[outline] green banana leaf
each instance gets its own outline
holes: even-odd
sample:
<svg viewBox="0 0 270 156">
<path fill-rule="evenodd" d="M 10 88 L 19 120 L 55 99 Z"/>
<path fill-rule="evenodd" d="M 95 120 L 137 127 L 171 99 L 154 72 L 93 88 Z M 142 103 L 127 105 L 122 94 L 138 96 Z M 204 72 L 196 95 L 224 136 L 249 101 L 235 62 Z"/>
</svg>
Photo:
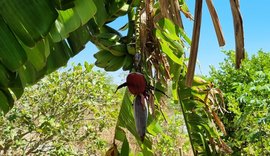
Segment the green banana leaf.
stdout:
<svg viewBox="0 0 270 156">
<path fill-rule="evenodd" d="M 75 7 L 65 10 L 59 10 L 58 13 L 59 15 L 55 22 L 52 26 L 52 28 L 50 32 L 50 35 L 54 42 L 58 42 L 68 37 L 70 33 L 74 31 L 85 24 L 97 13 L 97 9 L 93 1 L 91 0 L 82 0 L 78 1 L 78 0 L 74 2 Z"/>
<path fill-rule="evenodd" d="M 60 0 L 51 1 L 45 0 L 27 0 L 23 1 L 17 0 L 10 0 L 6 1 L 0 1 L 0 74 L 0 89 L 1 93 L 0 100 L 0 108 L 5 114 L 12 108 L 14 100 L 22 95 L 25 86 L 36 82 L 45 75 L 65 65 L 69 59 L 79 53 L 84 47 L 84 46 L 89 40 L 86 24 L 97 12 L 97 8 L 92 0 L 70 0 L 66 1 Z M 14 94 L 14 99 L 11 95 Z"/>
<path fill-rule="evenodd" d="M 10 28 L 6 23 L 2 17 L 1 15 L 0 20 L 0 32 L 1 36 L 0 41 L 0 49 L 1 63 L 12 72 L 16 71 L 19 68 L 26 62 L 27 58 L 26 54 L 22 47 L 18 41 L 15 35 Z"/>
<path fill-rule="evenodd" d="M 47 35 L 50 30 L 51 26 L 55 21 L 58 15 L 58 14 L 52 2 L 47 0 L 23 0 L 25 1 L 17 0 L 10 0 L 6 1 L 1 1 L 0 9 L 0 13 L 3 18 L 7 24 L 23 43 L 29 47 L 33 47 L 36 43 L 38 41 Z"/>
</svg>

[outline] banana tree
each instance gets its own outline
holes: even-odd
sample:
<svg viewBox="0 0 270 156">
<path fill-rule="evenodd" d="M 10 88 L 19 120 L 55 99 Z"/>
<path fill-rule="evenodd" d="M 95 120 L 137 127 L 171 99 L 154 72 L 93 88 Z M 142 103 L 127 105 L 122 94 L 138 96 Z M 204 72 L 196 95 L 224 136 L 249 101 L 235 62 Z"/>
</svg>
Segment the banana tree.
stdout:
<svg viewBox="0 0 270 156">
<path fill-rule="evenodd" d="M 181 105 L 186 125 L 194 154 L 212 154 L 231 153 L 230 149 L 222 139 L 222 135 L 226 135 L 226 130 L 218 116 L 218 112 L 223 112 L 222 93 L 210 83 L 194 75 L 199 40 L 202 10 L 202 0 L 196 0 L 194 18 L 192 16 L 184 0 L 103 0 L 37 0 L 0 0 L 0 87 L 0 108 L 5 114 L 12 108 L 14 101 L 22 96 L 25 86 L 33 84 L 45 75 L 66 64 L 69 59 L 79 53 L 88 41 L 94 43 L 100 50 L 93 55 L 96 59 L 95 65 L 108 71 L 115 71 L 121 68 L 133 72 L 139 72 L 145 77 L 145 81 L 158 90 L 165 92 L 169 81 L 172 85 L 172 97 L 175 103 Z M 127 91 L 124 97 L 115 131 L 112 148 L 108 150 L 107 154 L 118 154 L 115 140 L 123 142 L 121 153 L 129 153 L 128 140 L 126 136 L 126 130 L 134 135 L 142 149 L 142 153 L 148 154 L 155 153 L 151 149 L 151 139 L 147 136 L 162 132 L 154 117 L 161 114 L 157 108 L 163 96 L 155 90 L 149 94 L 148 102 L 150 102 L 152 115 L 148 117 L 146 138 L 142 141 L 136 130 L 132 107 L 133 96 Z M 239 68 L 244 55 L 243 27 L 238 0 L 230 0 L 235 29 L 236 47 L 236 68 Z M 225 43 L 216 11 L 211 0 L 205 0 L 211 15 L 219 43 L 222 47 Z M 128 21 L 120 30 L 128 29 L 126 37 L 107 24 L 121 16 L 128 16 Z M 182 14 L 194 21 L 192 40 L 185 33 L 182 21 Z M 190 54 L 189 61 L 187 66 L 185 55 L 190 47 Z"/>
</svg>

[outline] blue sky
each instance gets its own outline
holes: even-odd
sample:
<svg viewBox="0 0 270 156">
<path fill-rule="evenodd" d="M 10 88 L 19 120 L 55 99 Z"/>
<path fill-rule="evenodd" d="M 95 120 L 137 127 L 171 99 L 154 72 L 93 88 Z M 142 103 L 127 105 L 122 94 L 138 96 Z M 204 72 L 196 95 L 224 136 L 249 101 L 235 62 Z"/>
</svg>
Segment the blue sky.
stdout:
<svg viewBox="0 0 270 156">
<path fill-rule="evenodd" d="M 223 61 L 225 55 L 220 51 L 225 50 L 235 50 L 235 45 L 234 32 L 230 5 L 229 0 L 213 0 L 214 5 L 218 14 L 222 28 L 226 43 L 225 47 L 219 47 L 212 21 L 206 4 L 204 0 L 203 6 L 203 10 L 201 30 L 199 47 L 198 54 L 198 64 L 201 68 L 196 68 L 196 74 L 202 74 L 207 75 L 210 69 L 208 66 L 213 65 L 218 68 L 218 63 Z M 240 0 L 240 8 L 243 20 L 244 28 L 245 48 L 249 55 L 254 54 L 261 49 L 266 52 L 270 52 L 270 1 L 268 0 L 253 1 L 249 0 Z M 69 61 L 69 63 L 82 63 L 86 61 L 92 63 L 96 62 L 93 56 L 97 49 L 92 43 L 88 43 L 83 51 Z M 182 16 L 183 21 L 185 30 L 191 39 L 192 33 L 193 22 L 189 20 Z M 125 22 L 126 24 L 127 18 L 123 17 L 115 21 L 110 25 L 117 28 L 122 27 Z M 115 83 L 120 83 L 123 78 L 119 77 L 123 73 L 120 71 L 108 73 L 114 77 Z M 195 0 L 186 0 L 189 8 L 192 14 L 194 14 L 194 10 Z"/>
</svg>

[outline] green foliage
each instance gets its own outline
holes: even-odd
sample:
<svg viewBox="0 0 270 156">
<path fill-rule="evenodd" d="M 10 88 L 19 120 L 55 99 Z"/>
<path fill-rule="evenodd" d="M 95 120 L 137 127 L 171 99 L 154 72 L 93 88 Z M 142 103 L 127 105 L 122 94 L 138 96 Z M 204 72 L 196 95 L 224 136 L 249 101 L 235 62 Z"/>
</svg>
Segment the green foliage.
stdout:
<svg viewBox="0 0 270 156">
<path fill-rule="evenodd" d="M 166 54 L 168 58 L 170 65 L 170 72 L 172 79 L 172 89 L 173 99 L 175 103 L 180 105 L 183 113 L 185 123 L 187 127 L 187 130 L 194 154 L 197 155 L 215 155 L 225 153 L 230 153 L 231 149 L 226 144 L 220 137 L 223 133 L 227 133 L 224 131 L 224 127 L 218 116 L 216 115 L 223 102 L 221 96 L 221 91 L 214 86 L 210 83 L 199 77 L 194 78 L 193 86 L 189 88 L 185 86 L 186 68 L 184 61 L 185 57 L 184 56 L 184 47 L 188 47 L 191 43 L 189 39 L 183 31 L 183 30 L 169 20 L 167 19 L 161 19 L 158 23 L 157 29 L 155 31 L 161 45 L 162 52 Z M 182 42 L 185 41 L 186 45 Z"/>
<path fill-rule="evenodd" d="M 179 94 L 180 102 L 184 115 L 185 122 L 189 133 L 189 137 L 191 141 L 194 154 L 197 155 L 219 155 L 232 152 L 230 148 L 221 138 L 221 136 L 226 134 L 225 128 L 218 115 L 217 116 L 218 112 L 222 112 L 223 106 L 223 102 L 221 92 L 220 90 L 216 88 L 211 84 L 199 77 L 194 77 L 193 87 L 189 88 L 185 86 L 185 79 L 181 80 L 178 94 Z"/>
<path fill-rule="evenodd" d="M 137 0 L 132 1 L 116 0 L 70 0 L 66 1 L 58 0 L 49 1 L 43 0 L 28 0 L 24 2 L 16 0 L 2 2 L 0 8 L 0 31 L 4 38 L 0 40 L 0 55 L 1 59 L 0 66 L 0 109 L 6 114 L 13 106 L 14 100 L 20 99 L 26 85 L 35 83 L 45 75 L 66 64 L 68 60 L 82 50 L 88 41 L 92 42 L 100 49 L 95 55 L 96 60 L 95 65 L 109 71 L 115 71 L 121 68 L 125 70 L 134 70 L 134 53 L 141 51 L 142 57 L 142 72 L 153 86 L 165 90 L 168 81 L 172 79 L 172 91 L 173 103 L 181 106 L 194 154 L 215 154 L 225 147 L 224 143 L 220 140 L 220 134 L 217 127 L 222 130 L 222 125 L 214 114 L 220 100 L 213 100 L 216 96 L 215 89 L 207 83 L 195 83 L 194 88 L 186 88 L 183 83 L 186 77 L 185 50 L 189 48 L 191 42 L 188 36 L 175 23 L 164 17 L 159 17 L 165 13 L 160 7 L 159 1 L 152 1 L 156 4 L 141 3 Z M 90 99 L 96 99 L 97 103 L 109 101 L 113 102 L 113 97 L 109 86 L 103 85 L 97 87 L 102 94 L 96 93 L 94 88 L 87 86 L 88 81 L 98 86 L 100 81 L 81 79 L 75 75 L 83 71 L 81 67 L 75 67 L 73 72 L 57 73 L 42 80 L 40 88 L 28 89 L 26 95 L 36 100 L 29 102 L 24 97 L 13 112 L 21 115 L 19 119 L 25 119 L 27 124 L 23 125 L 36 133 L 31 135 L 27 130 L 23 131 L 16 130 L 16 124 L 10 122 L 11 128 L 5 131 L 10 134 L 14 128 L 16 136 L 21 136 L 25 141 L 16 141 L 27 148 L 18 148 L 22 153 L 41 152 L 39 144 L 48 140 L 52 141 L 46 144 L 45 150 L 51 148 L 55 149 L 53 154 L 60 155 L 64 153 L 72 154 L 72 147 L 77 138 L 74 135 L 85 131 L 80 129 L 82 125 L 70 126 L 66 125 L 75 122 L 71 119 L 86 120 L 91 111 L 98 116 L 105 115 L 100 109 L 95 109 L 89 106 Z M 157 110 L 157 118 L 150 117 L 147 129 L 150 134 L 142 143 L 137 135 L 133 116 L 132 103 L 133 97 L 126 92 L 123 99 L 115 130 L 115 136 L 113 140 L 119 140 L 122 144 L 121 154 L 128 154 L 130 146 L 128 134 L 132 134 L 136 139 L 143 155 L 154 155 L 152 136 L 161 135 L 170 146 L 177 144 L 167 137 L 158 120 L 162 114 Z M 128 36 L 123 36 L 116 30 L 106 25 L 123 15 L 128 15 L 128 22 L 123 29 L 128 28 Z M 91 128 L 97 128 L 102 129 L 107 123 L 100 119 L 98 124 L 92 123 L 85 128 L 88 133 L 84 138 L 90 137 Z M 189 16 L 188 8 L 184 0 L 180 1 L 182 12 Z M 14 137 L 10 137 L 11 143 L 4 144 L 8 150 L 16 148 L 20 146 L 13 147 Z M 161 95 L 154 93 L 155 103 L 160 107 Z M 103 142 L 98 142 L 93 143 L 86 142 L 90 145 L 94 144 L 98 147 L 103 147 Z M 73 132 L 65 133 L 60 130 L 71 128 Z M 174 154 L 171 149 L 162 154 Z M 91 70 L 91 66 L 85 65 L 86 71 Z M 116 151 L 115 144 L 109 151 Z M 29 113 L 26 109 L 39 113 Z M 176 11 L 169 14 L 179 13 L 178 7 Z M 80 91 L 80 87 L 89 87 Z M 28 139 L 33 139 L 28 143 L 24 143 Z M 66 101 L 62 98 L 69 99 L 75 101 Z M 72 144 L 65 144 L 67 139 Z M 55 83 L 49 85 L 48 80 Z M 92 137 L 93 141 L 97 141 L 96 137 Z M 77 98 L 70 98 L 78 94 Z M 51 140 L 57 138 L 57 142 Z M 215 119 L 216 125 L 212 124 Z M 40 101 L 41 97 L 46 99 Z M 153 12 L 146 12 L 153 9 Z M 42 89 L 37 94 L 36 91 Z M 87 89 L 92 93 L 86 92 Z M 45 84 L 49 86 L 44 88 Z"/>
<path fill-rule="evenodd" d="M 165 120 L 163 116 L 160 116 L 160 119 L 159 119 L 161 127 L 162 127 L 163 133 L 160 133 L 153 138 L 153 142 L 155 143 L 153 147 L 153 151 L 154 150 L 156 155 L 179 155 L 180 151 L 181 151 L 186 154 L 187 154 L 192 151 L 191 150 L 190 143 L 189 141 L 187 132 L 183 117 L 182 112 L 178 111 L 181 109 L 179 105 L 175 105 L 172 101 L 169 105 L 163 108 L 163 112 L 165 116 Z"/>
<path fill-rule="evenodd" d="M 223 120 L 229 136 L 225 137 L 229 144 L 233 149 L 235 155 L 240 155 L 240 153 L 246 155 L 269 155 L 270 147 L 270 117 L 270 109 L 269 100 L 270 90 L 269 86 L 270 80 L 270 54 L 259 50 L 258 54 L 245 59 L 242 63 L 242 68 L 238 70 L 234 70 L 235 64 L 234 55 L 233 51 L 224 52 L 227 56 L 224 62 L 220 64 L 220 69 L 216 69 L 212 67 L 211 74 L 211 79 L 224 93 L 225 99 L 229 113 L 225 113 Z"/>
<path fill-rule="evenodd" d="M 179 105 L 175 105 L 172 101 L 168 106 L 163 106 L 163 112 L 166 117 L 166 122 L 162 115 L 158 115 L 157 119 L 149 119 L 148 136 L 144 143 L 137 144 L 135 141 L 139 137 L 136 131 L 133 115 L 132 105 L 130 100 L 131 96 L 126 93 L 124 96 L 124 101 L 120 111 L 119 108 L 123 92 L 114 93 L 116 86 L 110 83 L 111 79 L 106 76 L 104 72 L 93 71 L 93 65 L 86 64 L 83 66 L 79 65 L 75 66 L 71 69 L 54 72 L 44 78 L 35 85 L 31 87 L 27 87 L 23 96 L 16 104 L 12 110 L 0 118 L 0 129 L 2 133 L 0 135 L 0 154 L 13 155 L 33 154 L 40 155 L 74 155 L 99 154 L 103 155 L 112 142 L 114 137 L 123 143 L 117 143 L 119 152 L 123 155 L 142 152 L 141 154 L 152 153 L 164 155 L 172 155 L 179 154 L 178 149 L 182 148 L 183 153 L 189 152 L 190 148 L 185 127 L 183 123 L 182 114 L 179 110 Z M 115 145 L 111 150 L 117 150 Z M 132 133 L 132 135 L 126 131 L 126 129 Z M 115 125 L 117 129 L 114 134 Z"/>
<path fill-rule="evenodd" d="M 111 79 L 106 76 L 103 72 L 93 71 L 93 65 L 85 63 L 84 67 L 80 65 L 76 66 L 67 71 L 55 72 L 46 77 L 32 87 L 28 87 L 20 100 L 16 101 L 16 105 L 6 116 L 2 116 L 0 120 L 0 141 L 0 153 L 10 155 L 36 154 L 39 155 L 80 155 L 104 153 L 110 141 L 111 131 L 113 131 L 118 112 L 121 91 L 115 95 L 115 85 L 111 84 Z"/>
</svg>

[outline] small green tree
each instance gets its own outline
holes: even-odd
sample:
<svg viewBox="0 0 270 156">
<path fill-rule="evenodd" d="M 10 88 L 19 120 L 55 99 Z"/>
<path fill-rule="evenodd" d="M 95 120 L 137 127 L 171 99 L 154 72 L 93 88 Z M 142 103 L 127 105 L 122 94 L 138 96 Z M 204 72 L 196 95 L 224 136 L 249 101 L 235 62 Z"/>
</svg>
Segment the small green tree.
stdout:
<svg viewBox="0 0 270 156">
<path fill-rule="evenodd" d="M 234 55 L 233 51 L 224 52 L 227 56 L 224 62 L 220 64 L 220 69 L 216 69 L 212 67 L 210 75 L 212 80 L 224 93 L 225 99 L 229 113 L 225 113 L 223 119 L 228 135 L 226 138 L 233 150 L 235 155 L 243 154 L 254 155 L 270 155 L 270 99 L 270 94 L 270 54 L 261 51 L 251 57 L 244 60 L 241 69 L 237 70 L 234 69 L 235 66 Z"/>
<path fill-rule="evenodd" d="M 102 134 L 109 130 L 113 131 L 117 116 L 121 98 L 120 93 L 115 94 L 115 85 L 113 85 L 111 79 L 106 76 L 104 72 L 96 71 L 92 71 L 93 65 L 85 63 L 84 67 L 80 65 L 76 66 L 67 71 L 59 72 L 55 72 L 49 75 L 33 86 L 26 89 L 24 94 L 9 113 L 5 116 L 1 116 L 0 121 L 0 154 L 11 155 L 35 154 L 40 155 L 84 155 L 84 154 L 105 152 L 106 147 L 110 140 L 109 138 L 101 138 Z"/>
</svg>

